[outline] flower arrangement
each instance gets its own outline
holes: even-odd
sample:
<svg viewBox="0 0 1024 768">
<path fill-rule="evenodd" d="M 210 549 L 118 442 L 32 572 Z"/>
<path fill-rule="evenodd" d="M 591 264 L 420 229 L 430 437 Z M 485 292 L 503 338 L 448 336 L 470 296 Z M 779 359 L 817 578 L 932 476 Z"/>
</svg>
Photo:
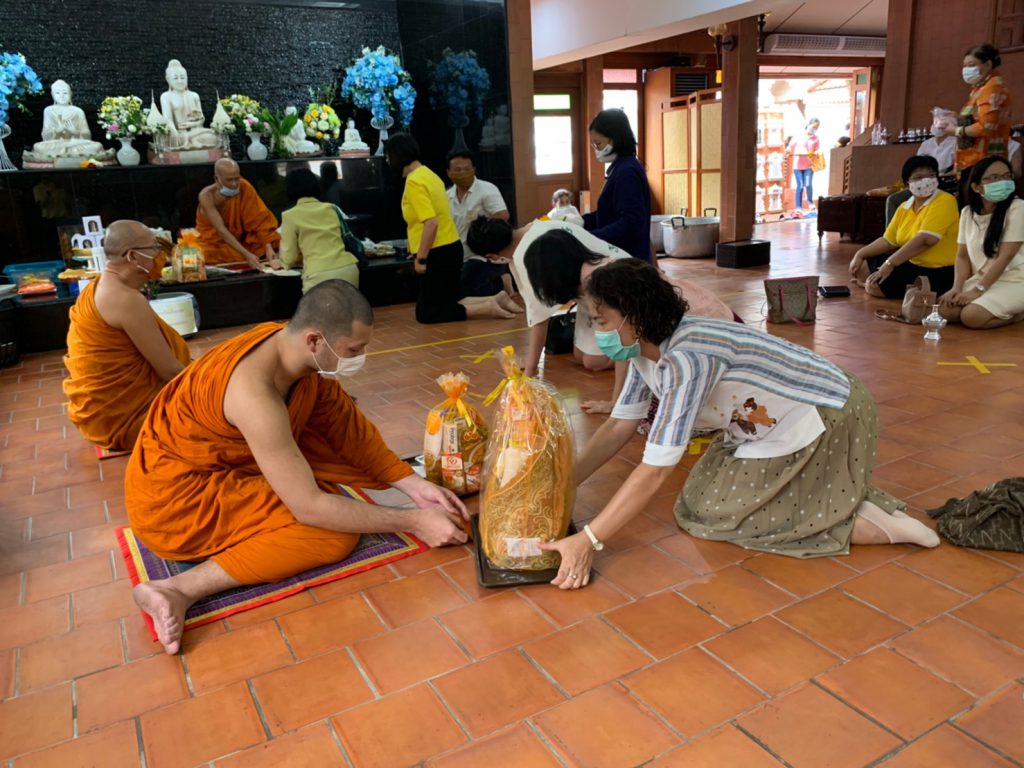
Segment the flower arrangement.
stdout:
<svg viewBox="0 0 1024 768">
<path fill-rule="evenodd" d="M 443 52 L 443 58 L 436 63 L 428 62 L 431 70 L 430 98 L 431 104 L 435 109 L 447 109 L 450 124 L 457 127 L 468 125 L 470 112 L 476 115 L 478 120 L 483 120 L 484 104 L 490 93 L 490 79 L 488 73 L 479 63 L 475 52 L 470 49 L 456 53 L 447 47 Z"/>
<path fill-rule="evenodd" d="M 133 138 L 144 132 L 145 126 L 144 117 L 142 109 L 142 101 L 138 96 L 124 96 L 106 97 L 99 108 L 98 117 L 98 122 L 105 132 L 107 139 L 124 138 Z"/>
<path fill-rule="evenodd" d="M 417 93 L 411 82 L 411 76 L 402 66 L 398 55 L 387 52 L 383 45 L 373 50 L 363 47 L 362 54 L 347 70 L 341 88 L 342 97 L 351 99 L 355 106 L 369 110 L 377 121 L 383 121 L 397 111 L 397 121 L 406 128 L 411 122 Z"/>
<path fill-rule="evenodd" d="M 258 132 L 265 133 L 266 129 L 260 122 L 259 114 L 262 110 L 261 103 L 247 96 L 239 94 L 234 94 L 220 100 L 220 104 L 224 107 L 232 121 L 236 133 Z"/>
<path fill-rule="evenodd" d="M 170 128 L 169 123 L 165 120 L 150 120 L 152 109 L 148 107 L 142 110 L 143 127 L 139 132 L 150 135 L 166 135 L 170 133 Z"/>
<path fill-rule="evenodd" d="M 36 73 L 27 63 L 25 57 L 19 53 L 0 52 L 0 127 L 5 126 L 8 121 L 10 111 L 15 108 L 24 112 L 28 111 L 24 103 L 27 96 L 42 93 L 43 87 Z"/>
<path fill-rule="evenodd" d="M 283 157 L 290 157 L 293 153 L 288 142 L 285 141 L 299 119 L 297 114 L 290 114 L 276 113 L 264 108 L 258 117 L 268 129 L 267 135 L 271 137 L 271 150 L 277 155 Z"/>
<path fill-rule="evenodd" d="M 303 118 L 305 134 L 309 137 L 319 140 L 326 138 L 339 139 L 341 130 L 341 121 L 336 112 L 328 103 L 309 103 Z"/>
</svg>

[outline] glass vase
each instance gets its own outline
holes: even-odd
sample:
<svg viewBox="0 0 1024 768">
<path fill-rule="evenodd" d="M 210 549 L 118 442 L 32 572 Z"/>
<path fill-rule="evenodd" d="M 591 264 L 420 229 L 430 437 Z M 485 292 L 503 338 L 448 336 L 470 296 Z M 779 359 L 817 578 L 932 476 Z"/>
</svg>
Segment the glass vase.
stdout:
<svg viewBox="0 0 1024 768">
<path fill-rule="evenodd" d="M 6 171 L 17 170 L 17 168 L 11 161 L 6 151 L 4 144 L 4 140 L 11 135 L 12 131 L 8 124 L 0 125 L 0 171 Z"/>
<path fill-rule="evenodd" d="M 389 130 L 394 124 L 394 118 L 387 114 L 385 117 L 379 119 L 376 117 L 372 118 L 370 122 L 371 126 L 379 131 L 379 145 L 374 155 L 380 157 L 384 156 L 384 148 L 389 135 Z"/>
<path fill-rule="evenodd" d="M 466 116 L 459 116 L 451 119 L 449 123 L 454 129 L 454 143 L 451 149 L 452 152 L 469 150 L 469 146 L 466 142 L 464 134 L 464 128 L 468 126 L 470 119 Z"/>
</svg>

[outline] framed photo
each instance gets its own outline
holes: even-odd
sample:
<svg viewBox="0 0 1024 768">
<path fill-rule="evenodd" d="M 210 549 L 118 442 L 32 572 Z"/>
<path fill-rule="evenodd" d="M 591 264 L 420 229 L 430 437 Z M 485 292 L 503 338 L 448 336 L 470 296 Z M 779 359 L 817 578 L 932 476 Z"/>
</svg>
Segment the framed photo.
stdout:
<svg viewBox="0 0 1024 768">
<path fill-rule="evenodd" d="M 93 241 L 87 238 L 82 241 L 82 247 L 85 249 L 92 249 L 94 246 Z"/>
<path fill-rule="evenodd" d="M 104 228 L 103 228 L 100 216 L 86 216 L 82 218 L 82 225 L 84 233 L 88 235 L 102 235 Z"/>
</svg>

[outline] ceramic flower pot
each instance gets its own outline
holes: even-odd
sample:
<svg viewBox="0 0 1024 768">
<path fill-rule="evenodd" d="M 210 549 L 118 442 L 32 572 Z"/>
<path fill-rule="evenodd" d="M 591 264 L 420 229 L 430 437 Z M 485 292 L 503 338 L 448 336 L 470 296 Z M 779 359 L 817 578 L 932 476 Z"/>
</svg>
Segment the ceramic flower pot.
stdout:
<svg viewBox="0 0 1024 768">
<path fill-rule="evenodd" d="M 133 138 L 119 138 L 120 148 L 117 150 L 116 155 L 118 162 L 121 166 L 135 166 L 139 165 L 141 157 L 139 152 L 132 146 Z"/>
<path fill-rule="evenodd" d="M 254 161 L 261 160 L 266 160 L 268 156 L 268 148 L 262 142 L 260 134 L 251 132 L 248 134 L 250 143 L 247 148 L 246 153 L 249 159 Z"/>
<path fill-rule="evenodd" d="M 12 163 L 6 152 L 4 145 L 4 139 L 10 136 L 13 130 L 7 125 L 0 125 L 0 171 L 17 170 L 16 166 Z"/>
<path fill-rule="evenodd" d="M 371 126 L 379 131 L 379 144 L 374 156 L 383 156 L 385 144 L 389 135 L 389 130 L 394 124 L 394 118 L 388 115 L 381 119 L 373 117 L 370 122 Z"/>
</svg>

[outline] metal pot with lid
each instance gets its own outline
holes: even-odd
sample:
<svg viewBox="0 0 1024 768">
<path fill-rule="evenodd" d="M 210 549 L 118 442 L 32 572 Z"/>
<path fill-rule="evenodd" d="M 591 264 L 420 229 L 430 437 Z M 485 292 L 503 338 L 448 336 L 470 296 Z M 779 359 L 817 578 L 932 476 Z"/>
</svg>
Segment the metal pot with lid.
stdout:
<svg viewBox="0 0 1024 768">
<path fill-rule="evenodd" d="M 668 221 L 662 221 L 660 225 L 665 254 L 670 257 L 681 258 L 714 257 L 720 235 L 720 221 L 717 208 L 705 208 L 701 217 L 686 217 L 687 209 L 683 209 L 683 215 L 669 217 Z"/>
</svg>

